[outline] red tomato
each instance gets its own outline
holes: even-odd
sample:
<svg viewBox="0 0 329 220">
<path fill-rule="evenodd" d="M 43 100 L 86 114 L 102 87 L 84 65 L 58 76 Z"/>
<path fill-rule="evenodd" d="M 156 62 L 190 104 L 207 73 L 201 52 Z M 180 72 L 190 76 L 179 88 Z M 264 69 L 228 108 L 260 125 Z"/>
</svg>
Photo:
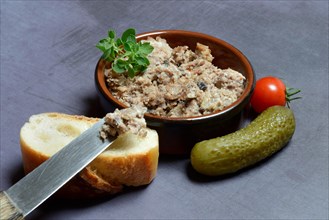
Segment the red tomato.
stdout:
<svg viewBox="0 0 329 220">
<path fill-rule="evenodd" d="M 251 100 L 251 105 L 254 110 L 259 113 L 260 113 L 269 107 L 276 105 L 285 106 L 286 104 L 286 87 L 284 83 L 279 79 L 275 77 L 269 76 L 257 80 Z"/>
</svg>

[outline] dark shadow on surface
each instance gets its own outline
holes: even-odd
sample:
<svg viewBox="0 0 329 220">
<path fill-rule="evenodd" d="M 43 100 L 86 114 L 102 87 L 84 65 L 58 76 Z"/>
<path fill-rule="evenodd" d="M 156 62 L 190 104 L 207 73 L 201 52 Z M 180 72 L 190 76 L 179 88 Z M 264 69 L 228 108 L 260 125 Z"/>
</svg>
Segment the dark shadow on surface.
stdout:
<svg viewBox="0 0 329 220">
<path fill-rule="evenodd" d="M 99 204 L 104 203 L 111 200 L 115 198 L 115 196 L 113 196 L 109 198 L 102 198 L 90 200 L 74 200 L 60 199 L 53 197 L 50 198 L 38 207 L 25 218 L 27 220 L 34 220 L 51 218 L 59 212 L 64 212 L 67 210 L 77 210 L 87 208 L 89 207 L 96 206 Z"/>
<path fill-rule="evenodd" d="M 23 166 L 21 162 L 17 163 L 16 164 L 14 167 L 10 167 L 9 171 L 7 172 L 11 174 L 10 178 L 12 186 L 13 185 L 25 176 Z"/>
<path fill-rule="evenodd" d="M 85 106 L 83 110 L 82 109 L 82 114 L 88 117 L 90 117 L 103 118 L 106 114 L 106 113 L 103 108 L 95 91 L 95 93 L 90 95 L 89 97 L 84 97 L 83 100 L 84 104 L 85 102 Z"/>
<path fill-rule="evenodd" d="M 159 157 L 159 163 L 169 163 L 173 162 L 182 161 L 188 159 L 189 159 L 189 155 L 178 155 L 180 156 L 174 155 L 164 154 L 160 154 Z"/>
<path fill-rule="evenodd" d="M 250 102 L 244 109 L 243 113 L 243 117 L 241 125 L 241 128 L 245 127 L 253 121 L 259 114 L 252 109 L 250 105 Z"/>
<path fill-rule="evenodd" d="M 72 210 L 79 211 L 77 210 L 82 210 L 86 208 L 90 208 L 101 204 L 110 202 L 110 201 L 115 199 L 126 194 L 137 192 L 142 190 L 148 187 L 148 185 L 144 186 L 134 187 L 125 187 L 122 192 L 112 195 L 105 195 L 99 198 L 73 199 L 68 199 L 60 198 L 53 196 L 51 197 L 24 219 L 29 220 L 35 220 L 52 218 L 56 217 L 56 213 L 69 211 Z"/>
</svg>

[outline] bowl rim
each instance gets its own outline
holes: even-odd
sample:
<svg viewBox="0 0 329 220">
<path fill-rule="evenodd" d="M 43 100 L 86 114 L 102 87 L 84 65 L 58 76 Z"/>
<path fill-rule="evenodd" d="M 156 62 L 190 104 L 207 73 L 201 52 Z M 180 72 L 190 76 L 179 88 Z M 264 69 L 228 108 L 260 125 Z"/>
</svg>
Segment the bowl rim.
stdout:
<svg viewBox="0 0 329 220">
<path fill-rule="evenodd" d="M 198 32 L 183 30 L 179 30 L 176 29 L 172 30 L 158 30 L 145 32 L 137 34 L 136 37 L 137 41 L 142 38 L 153 36 L 173 34 L 183 35 L 195 37 L 200 37 L 214 42 L 223 46 L 239 57 L 246 68 L 246 71 L 250 77 L 250 79 L 247 79 L 244 91 L 238 99 L 230 105 L 226 107 L 222 110 L 218 110 L 208 114 L 196 116 L 178 117 L 159 116 L 148 113 L 144 115 L 145 119 L 156 122 L 179 123 L 197 123 L 206 120 L 216 118 L 223 118 L 229 114 L 239 111 L 238 107 L 248 100 L 252 93 L 255 85 L 255 74 L 252 65 L 246 56 L 238 49 L 229 43 L 223 40 L 213 36 L 206 34 Z M 95 71 L 95 82 L 98 89 L 107 100 L 115 104 L 119 108 L 127 108 L 127 106 L 114 97 L 106 85 L 106 81 L 103 72 L 105 61 L 100 57 L 97 63 Z"/>
</svg>

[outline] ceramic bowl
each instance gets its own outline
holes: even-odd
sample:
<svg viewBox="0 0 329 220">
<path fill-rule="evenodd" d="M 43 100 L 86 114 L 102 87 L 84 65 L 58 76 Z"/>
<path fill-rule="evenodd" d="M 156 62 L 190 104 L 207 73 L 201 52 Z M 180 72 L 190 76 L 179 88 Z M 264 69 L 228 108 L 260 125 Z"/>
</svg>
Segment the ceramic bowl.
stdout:
<svg viewBox="0 0 329 220">
<path fill-rule="evenodd" d="M 157 130 L 159 137 L 159 142 L 160 154 L 179 155 L 188 155 L 196 142 L 224 135 L 236 131 L 240 126 L 243 119 L 243 113 L 244 109 L 249 102 L 252 94 L 255 83 L 255 75 L 252 66 L 244 54 L 228 43 L 220 39 L 202 33 L 179 30 L 159 30 L 136 35 L 137 41 L 151 37 L 159 36 L 166 39 L 171 47 L 175 47 L 181 45 L 187 45 L 190 49 L 194 50 L 197 42 L 207 45 L 211 50 L 214 57 L 213 64 L 223 69 L 230 68 L 240 72 L 246 77 L 246 83 L 244 92 L 238 100 L 223 110 L 202 116 L 186 117 L 177 118 L 163 117 L 153 115 L 146 113 L 145 117 L 148 127 Z M 97 64 L 95 72 L 95 82 L 101 104 L 106 112 L 112 112 L 116 108 L 122 109 L 126 107 L 125 105 L 113 97 L 107 86 L 104 74 L 105 61 L 100 58 Z"/>
</svg>

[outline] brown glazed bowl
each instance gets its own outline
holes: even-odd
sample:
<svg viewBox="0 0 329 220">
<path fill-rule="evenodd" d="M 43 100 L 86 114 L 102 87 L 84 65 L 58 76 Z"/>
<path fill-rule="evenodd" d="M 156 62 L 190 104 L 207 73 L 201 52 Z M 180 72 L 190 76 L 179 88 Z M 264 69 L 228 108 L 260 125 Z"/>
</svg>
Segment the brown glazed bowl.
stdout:
<svg viewBox="0 0 329 220">
<path fill-rule="evenodd" d="M 153 37 L 159 36 L 167 40 L 170 46 L 174 47 L 182 45 L 187 45 L 190 49 L 194 50 L 197 42 L 208 45 L 211 50 L 214 57 L 213 64 L 223 69 L 231 68 L 243 74 L 246 78 L 246 83 L 244 92 L 238 100 L 223 110 L 202 116 L 174 118 L 157 116 L 146 113 L 145 117 L 148 127 L 157 130 L 159 137 L 159 142 L 160 154 L 187 156 L 196 142 L 224 135 L 235 131 L 240 128 L 243 117 L 243 111 L 249 102 L 255 83 L 255 77 L 253 69 L 247 58 L 237 49 L 228 43 L 222 40 L 202 33 L 179 30 L 159 30 L 136 35 L 137 41 Z M 96 67 L 95 76 L 95 82 L 101 104 L 106 112 L 112 112 L 116 108 L 121 109 L 127 107 L 112 96 L 107 86 L 104 74 L 104 68 L 105 64 L 104 60 L 99 59 Z"/>
</svg>

